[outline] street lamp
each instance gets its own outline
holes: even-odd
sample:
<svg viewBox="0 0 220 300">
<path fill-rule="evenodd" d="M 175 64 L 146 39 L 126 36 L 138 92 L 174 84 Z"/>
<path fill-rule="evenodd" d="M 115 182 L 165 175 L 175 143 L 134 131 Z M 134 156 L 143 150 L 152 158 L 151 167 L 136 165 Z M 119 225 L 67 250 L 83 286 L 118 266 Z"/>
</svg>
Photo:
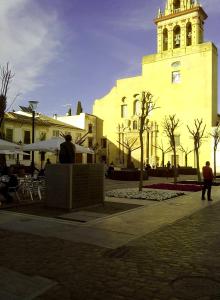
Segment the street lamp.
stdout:
<svg viewBox="0 0 220 300">
<path fill-rule="evenodd" d="M 35 139 L 35 113 L 38 103 L 38 101 L 29 101 L 29 106 L 32 112 L 32 143 L 34 143 Z M 31 162 L 32 174 L 33 176 L 34 170 L 34 151 L 32 151 L 32 158 Z"/>
</svg>

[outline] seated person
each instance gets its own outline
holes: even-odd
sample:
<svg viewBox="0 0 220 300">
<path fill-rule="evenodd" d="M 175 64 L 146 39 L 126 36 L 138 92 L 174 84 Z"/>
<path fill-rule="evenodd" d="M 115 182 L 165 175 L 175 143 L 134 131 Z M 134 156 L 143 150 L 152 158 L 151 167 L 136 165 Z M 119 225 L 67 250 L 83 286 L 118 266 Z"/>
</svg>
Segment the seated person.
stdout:
<svg viewBox="0 0 220 300">
<path fill-rule="evenodd" d="M 45 169 L 47 165 L 50 164 L 51 164 L 51 162 L 49 158 L 47 158 L 45 165 Z"/>
<path fill-rule="evenodd" d="M 10 167 L 8 170 L 8 174 L 6 176 L 2 176 L 1 178 L 0 187 L 0 194 L 4 196 L 5 200 L 5 202 L 3 199 L 3 202 L 10 203 L 13 201 L 13 197 L 10 195 L 9 191 L 12 186 L 14 188 L 18 186 L 18 180 L 16 175 L 12 173 L 14 172 L 13 167 Z"/>
<path fill-rule="evenodd" d="M 45 175 L 45 169 L 41 168 L 43 169 L 40 169 L 39 174 L 38 172 L 37 177 L 44 177 Z"/>
<path fill-rule="evenodd" d="M 110 177 L 114 172 L 114 165 L 112 161 L 108 168 L 107 173 L 108 177 Z"/>
</svg>

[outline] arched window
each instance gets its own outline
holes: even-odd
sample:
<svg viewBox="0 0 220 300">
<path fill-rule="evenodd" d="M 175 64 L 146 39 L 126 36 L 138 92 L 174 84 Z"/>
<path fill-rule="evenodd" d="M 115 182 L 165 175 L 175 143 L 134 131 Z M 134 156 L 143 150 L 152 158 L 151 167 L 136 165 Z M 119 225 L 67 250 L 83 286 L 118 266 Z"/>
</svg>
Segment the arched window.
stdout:
<svg viewBox="0 0 220 300">
<path fill-rule="evenodd" d="M 173 48 L 180 48 L 181 42 L 181 32 L 180 25 L 179 27 L 178 25 L 174 27 L 173 34 Z"/>
<path fill-rule="evenodd" d="M 174 0 L 173 3 L 173 8 L 174 12 L 178 12 L 180 9 L 180 0 Z"/>
<path fill-rule="evenodd" d="M 128 113 L 127 105 L 126 104 L 122 104 L 124 105 L 121 105 L 121 118 L 126 118 Z"/>
<path fill-rule="evenodd" d="M 138 115 L 140 112 L 141 111 L 140 102 L 141 101 L 138 100 L 134 101 L 134 115 Z"/>
<path fill-rule="evenodd" d="M 136 120 L 134 120 L 133 123 L 133 130 L 137 130 L 138 128 L 138 124 Z"/>
<path fill-rule="evenodd" d="M 169 50 L 168 49 L 168 30 L 165 28 L 163 31 L 163 51 Z"/>
<path fill-rule="evenodd" d="M 186 44 L 187 46 L 191 46 L 192 44 L 192 25 L 189 21 L 186 26 Z"/>
</svg>

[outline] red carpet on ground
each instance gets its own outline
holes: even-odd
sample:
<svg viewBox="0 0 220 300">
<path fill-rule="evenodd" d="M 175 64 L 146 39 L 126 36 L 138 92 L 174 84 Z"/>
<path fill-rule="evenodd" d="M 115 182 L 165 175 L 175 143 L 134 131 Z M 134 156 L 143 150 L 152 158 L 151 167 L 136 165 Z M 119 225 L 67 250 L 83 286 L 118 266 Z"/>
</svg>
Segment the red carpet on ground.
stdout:
<svg viewBox="0 0 220 300">
<path fill-rule="evenodd" d="M 154 184 L 142 186 L 145 188 L 163 189 L 168 190 L 173 190 L 184 191 L 195 192 L 203 190 L 201 185 L 191 184 L 182 184 L 164 183 L 157 183 L 159 184 Z"/>
</svg>

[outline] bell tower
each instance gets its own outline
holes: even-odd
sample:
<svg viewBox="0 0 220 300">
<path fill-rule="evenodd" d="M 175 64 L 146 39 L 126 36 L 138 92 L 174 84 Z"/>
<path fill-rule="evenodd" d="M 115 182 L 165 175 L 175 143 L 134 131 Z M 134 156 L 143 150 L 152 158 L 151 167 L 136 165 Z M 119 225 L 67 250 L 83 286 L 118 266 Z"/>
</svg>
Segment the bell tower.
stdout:
<svg viewBox="0 0 220 300">
<path fill-rule="evenodd" d="M 198 0 L 167 0 L 164 12 L 162 12 L 159 8 L 157 17 L 154 21 L 157 26 L 157 52 L 161 53 L 165 51 L 178 49 L 179 48 L 181 49 L 191 46 L 203 43 L 204 20 L 207 18 L 207 15 L 201 6 Z"/>
</svg>

